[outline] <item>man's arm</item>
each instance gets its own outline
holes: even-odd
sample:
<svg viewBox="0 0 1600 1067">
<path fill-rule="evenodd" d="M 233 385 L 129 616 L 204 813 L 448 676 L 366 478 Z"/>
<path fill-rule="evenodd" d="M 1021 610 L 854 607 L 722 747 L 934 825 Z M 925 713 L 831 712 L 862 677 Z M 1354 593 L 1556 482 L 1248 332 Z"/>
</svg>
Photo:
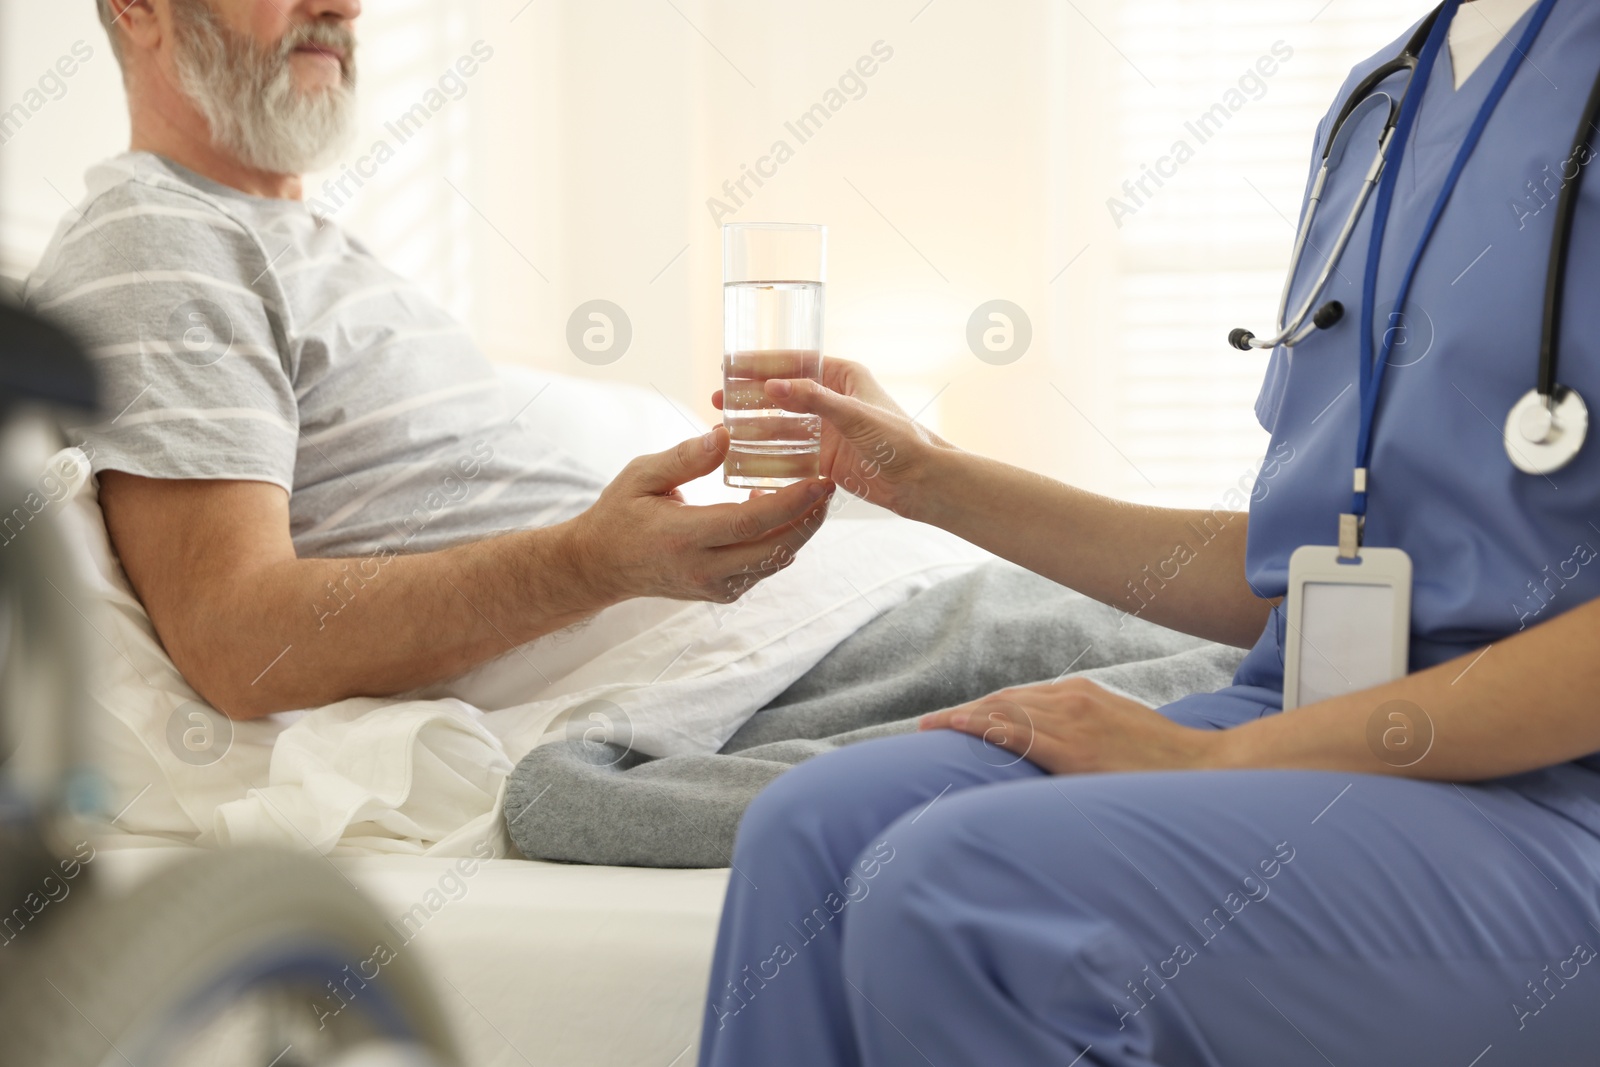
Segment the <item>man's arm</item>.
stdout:
<svg viewBox="0 0 1600 1067">
<path fill-rule="evenodd" d="M 689 508 L 675 487 L 720 466 L 728 441 L 721 427 L 704 437 L 631 463 L 584 514 L 553 527 L 515 532 L 433 553 L 342 559 L 298 559 L 289 536 L 288 496 L 278 485 L 249 481 L 158 480 L 110 470 L 101 474 L 101 502 L 111 540 L 166 649 L 187 680 L 214 706 L 236 720 L 324 704 L 355 695 L 389 695 L 450 678 L 501 653 L 635 596 L 727 601 L 787 564 L 823 521 L 827 484 L 805 482 L 743 503 Z"/>
</svg>

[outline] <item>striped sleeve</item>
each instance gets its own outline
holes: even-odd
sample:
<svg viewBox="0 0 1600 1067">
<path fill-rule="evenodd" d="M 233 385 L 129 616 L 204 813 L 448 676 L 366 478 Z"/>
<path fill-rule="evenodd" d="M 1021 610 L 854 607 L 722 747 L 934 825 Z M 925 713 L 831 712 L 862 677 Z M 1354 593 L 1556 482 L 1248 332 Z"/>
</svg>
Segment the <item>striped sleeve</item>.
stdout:
<svg viewBox="0 0 1600 1067">
<path fill-rule="evenodd" d="M 103 407 L 97 422 L 74 431 L 91 456 L 95 471 L 114 469 L 154 478 L 260 480 L 293 490 L 298 423 L 287 329 L 269 269 L 271 260 L 252 233 L 215 203 L 181 189 L 130 179 L 97 196 L 57 237 L 28 286 L 27 303 L 74 334 L 87 349 L 99 375 Z"/>
</svg>

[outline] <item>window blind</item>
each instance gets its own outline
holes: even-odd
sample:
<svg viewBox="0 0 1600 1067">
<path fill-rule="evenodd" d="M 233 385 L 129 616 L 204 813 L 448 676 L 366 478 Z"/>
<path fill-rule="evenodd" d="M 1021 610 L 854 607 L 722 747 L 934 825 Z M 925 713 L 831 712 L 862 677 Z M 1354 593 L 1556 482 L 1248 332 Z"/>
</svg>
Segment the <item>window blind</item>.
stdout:
<svg viewBox="0 0 1600 1067">
<path fill-rule="evenodd" d="M 468 176 L 471 172 L 471 117 L 476 95 L 483 93 L 492 65 L 466 79 L 456 76 L 456 64 L 471 53 L 477 27 L 468 6 L 430 0 L 396 0 L 369 6 L 360 23 L 358 132 L 335 165 L 306 179 L 306 196 L 313 209 L 329 215 L 361 237 L 388 266 L 422 284 L 452 315 L 467 321 L 473 309 L 469 284 L 474 216 Z"/>
<path fill-rule="evenodd" d="M 1275 311 L 1308 173 L 1313 132 L 1351 66 L 1395 38 L 1426 10 L 1424 4 L 1373 0 L 1294 0 L 1266 5 L 1255 0 L 1124 0 L 1114 41 L 1127 60 L 1120 64 L 1115 102 L 1118 155 L 1126 187 L 1107 191 L 1130 210 L 1107 205 L 1118 225 L 1121 271 L 1117 288 L 1121 329 L 1108 432 L 1129 459 L 1118 496 L 1173 506 L 1211 507 L 1242 481 L 1246 490 L 1268 442 L 1252 411 L 1267 356 L 1227 347 L 1227 330 L 1240 324 L 1265 334 Z"/>
</svg>

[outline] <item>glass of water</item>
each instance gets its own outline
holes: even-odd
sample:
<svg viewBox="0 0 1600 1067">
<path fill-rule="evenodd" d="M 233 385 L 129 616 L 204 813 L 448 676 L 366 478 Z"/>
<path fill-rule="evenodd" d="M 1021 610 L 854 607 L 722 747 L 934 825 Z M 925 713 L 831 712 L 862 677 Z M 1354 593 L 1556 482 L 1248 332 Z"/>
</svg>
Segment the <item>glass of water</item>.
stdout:
<svg viewBox="0 0 1600 1067">
<path fill-rule="evenodd" d="M 826 258 L 826 228 L 818 224 L 738 223 L 724 225 L 724 423 L 732 440 L 724 468 L 724 483 L 738 488 L 775 488 L 819 476 L 821 422 L 818 416 L 792 413 L 773 405 L 763 391 L 769 379 L 820 378 Z"/>
</svg>

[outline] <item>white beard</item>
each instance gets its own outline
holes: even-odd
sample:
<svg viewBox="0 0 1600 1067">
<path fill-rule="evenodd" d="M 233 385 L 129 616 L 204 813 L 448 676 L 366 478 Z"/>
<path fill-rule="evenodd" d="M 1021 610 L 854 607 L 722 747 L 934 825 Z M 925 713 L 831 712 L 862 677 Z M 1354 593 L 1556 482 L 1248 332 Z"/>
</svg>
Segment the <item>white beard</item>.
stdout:
<svg viewBox="0 0 1600 1067">
<path fill-rule="evenodd" d="M 207 0 L 174 0 L 173 13 L 178 35 L 174 57 L 182 89 L 207 120 L 214 144 L 250 167 L 275 174 L 300 174 L 332 164 L 349 140 L 355 119 L 353 36 L 348 29 L 315 22 L 287 35 L 282 43 L 269 51 L 223 24 Z M 296 46 L 309 42 L 345 48 L 343 83 L 331 89 L 303 93 L 295 85 L 289 57 Z"/>
</svg>

